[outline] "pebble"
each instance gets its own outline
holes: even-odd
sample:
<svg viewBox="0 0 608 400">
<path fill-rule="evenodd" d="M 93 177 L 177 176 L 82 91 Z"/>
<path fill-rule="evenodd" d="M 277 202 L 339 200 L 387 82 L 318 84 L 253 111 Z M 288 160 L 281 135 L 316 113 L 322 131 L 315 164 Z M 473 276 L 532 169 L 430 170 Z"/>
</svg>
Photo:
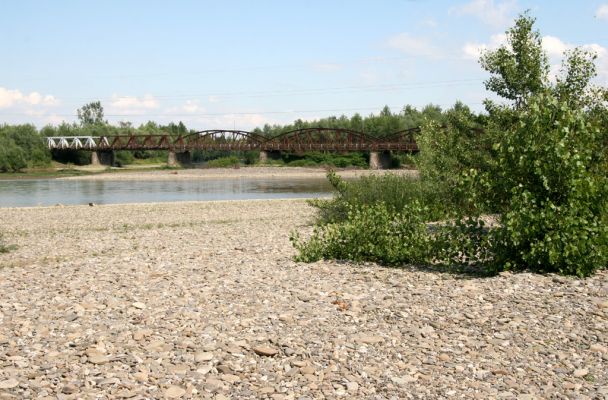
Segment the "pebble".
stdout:
<svg viewBox="0 0 608 400">
<path fill-rule="evenodd" d="M 185 395 L 186 394 L 186 390 L 181 387 L 177 386 L 169 386 L 166 390 L 164 396 L 165 394 L 165 398 L 172 399 L 179 398 Z"/>
<path fill-rule="evenodd" d="M 256 346 L 252 348 L 252 349 L 255 353 L 261 356 L 274 357 L 277 353 L 278 355 L 278 350 L 274 348 L 267 346 Z"/>
<path fill-rule="evenodd" d="M 308 264 L 294 262 L 289 233 L 296 230 L 304 237 L 310 233 L 313 210 L 302 200 L 277 200 L 48 207 L 1 209 L 0 230 L 16 249 L 1 256 L 0 280 L 0 399 L 145 398 L 264 398 L 286 400 L 303 398 L 386 399 L 417 398 L 562 398 L 597 399 L 608 397 L 608 313 L 600 306 L 608 297 L 608 270 L 585 279 L 512 272 L 493 277 L 443 273 L 414 267 L 386 268 L 373 264 L 324 261 Z M 337 310 L 335 302 L 347 304 L 349 309 Z"/>
</svg>

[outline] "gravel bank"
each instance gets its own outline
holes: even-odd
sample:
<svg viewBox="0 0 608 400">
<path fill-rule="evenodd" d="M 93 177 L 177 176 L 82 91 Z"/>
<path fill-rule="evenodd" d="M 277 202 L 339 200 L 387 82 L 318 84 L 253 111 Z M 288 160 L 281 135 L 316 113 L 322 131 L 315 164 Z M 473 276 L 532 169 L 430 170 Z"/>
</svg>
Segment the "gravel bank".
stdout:
<svg viewBox="0 0 608 400">
<path fill-rule="evenodd" d="M 0 256 L 0 398 L 132 398 L 300 399 L 325 398 L 399 399 L 404 398 L 555 398 L 600 399 L 608 397 L 608 274 L 603 273 L 586 280 L 526 274 L 507 274 L 492 278 L 457 276 L 413 269 L 393 269 L 333 262 L 294 264 L 288 234 L 294 228 L 307 231 L 312 211 L 303 200 L 152 204 L 1 209 L 0 227 L 8 243 L 19 245 L 17 250 Z"/>
<path fill-rule="evenodd" d="M 280 167 L 242 167 L 237 169 L 229 168 L 191 169 L 169 170 L 143 171 L 123 170 L 118 172 L 106 173 L 85 176 L 63 177 L 57 179 L 74 180 L 183 180 L 247 178 L 255 179 L 258 178 L 262 179 L 275 178 L 283 179 L 292 178 L 323 178 L 327 175 L 327 170 L 320 168 Z M 415 176 L 418 171 L 410 170 L 351 170 L 340 170 L 336 173 L 345 178 L 357 178 L 362 176 L 377 175 L 387 174 L 386 173 Z"/>
</svg>

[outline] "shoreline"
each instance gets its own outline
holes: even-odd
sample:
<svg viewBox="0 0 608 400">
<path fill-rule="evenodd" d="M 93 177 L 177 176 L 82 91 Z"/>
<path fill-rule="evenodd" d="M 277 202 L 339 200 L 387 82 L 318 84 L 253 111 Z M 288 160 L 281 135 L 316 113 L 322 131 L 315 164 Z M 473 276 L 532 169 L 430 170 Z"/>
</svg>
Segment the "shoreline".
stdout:
<svg viewBox="0 0 608 400">
<path fill-rule="evenodd" d="M 239 179 L 243 178 L 256 179 L 293 179 L 324 178 L 329 170 L 318 168 L 290 167 L 264 167 L 255 166 L 251 167 L 227 168 L 192 169 L 158 170 L 147 171 L 127 170 L 118 172 L 100 173 L 89 175 L 62 177 L 55 178 L 61 180 L 116 180 L 125 181 L 144 180 L 151 181 L 174 180 L 201 180 L 224 179 Z M 343 169 L 334 171 L 340 176 L 346 179 L 354 179 L 365 176 L 392 174 L 407 176 L 417 176 L 417 171 L 404 169 L 392 170 Z"/>
</svg>

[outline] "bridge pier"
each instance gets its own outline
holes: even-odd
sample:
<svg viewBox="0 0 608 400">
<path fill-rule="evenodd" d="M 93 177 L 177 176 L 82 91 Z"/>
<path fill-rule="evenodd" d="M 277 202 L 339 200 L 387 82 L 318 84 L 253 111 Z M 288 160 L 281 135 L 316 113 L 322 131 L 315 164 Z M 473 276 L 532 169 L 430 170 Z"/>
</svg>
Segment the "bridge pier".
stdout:
<svg viewBox="0 0 608 400">
<path fill-rule="evenodd" d="M 96 166 L 100 166 L 104 165 L 109 166 L 113 166 L 115 161 L 115 151 L 92 151 L 91 154 L 91 165 Z"/>
<path fill-rule="evenodd" d="M 278 150 L 260 150 L 259 158 L 259 162 L 260 164 L 264 164 L 268 163 L 269 160 L 277 160 L 281 158 L 281 152 Z"/>
<path fill-rule="evenodd" d="M 389 151 L 377 152 L 379 151 L 370 151 L 369 164 L 370 169 L 386 169 L 390 168 L 391 162 L 391 155 Z"/>
<path fill-rule="evenodd" d="M 168 150 L 168 156 L 167 165 L 170 167 L 175 167 L 191 165 L 192 161 L 191 154 L 189 151 L 181 152 L 176 152 L 172 150 Z"/>
</svg>

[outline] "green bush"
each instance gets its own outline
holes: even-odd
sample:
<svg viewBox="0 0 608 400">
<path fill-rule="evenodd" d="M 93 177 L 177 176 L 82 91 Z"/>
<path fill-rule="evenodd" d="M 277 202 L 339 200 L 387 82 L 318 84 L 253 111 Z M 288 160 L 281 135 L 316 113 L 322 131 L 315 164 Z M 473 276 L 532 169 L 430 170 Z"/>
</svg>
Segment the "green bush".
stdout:
<svg viewBox="0 0 608 400">
<path fill-rule="evenodd" d="M 220 168 L 237 167 L 240 165 L 240 161 L 238 157 L 234 156 L 229 156 L 231 157 L 224 157 L 213 160 L 208 161 L 206 165 L 207 167 L 212 168 Z"/>
<path fill-rule="evenodd" d="M 131 151 L 124 150 L 120 150 L 115 152 L 115 159 L 114 161 L 116 166 L 121 167 L 131 164 L 134 162 L 134 156 Z"/>
<path fill-rule="evenodd" d="M 376 176 L 363 177 L 354 181 L 345 181 L 333 172 L 329 172 L 327 176 L 330 183 L 336 192 L 333 198 L 328 200 L 321 199 L 310 200 L 310 204 L 318 209 L 318 218 L 317 222 L 323 224 L 344 221 L 348 218 L 348 210 L 353 206 L 358 207 L 382 203 L 390 210 L 394 212 L 401 212 L 410 204 L 415 201 L 425 205 L 424 220 L 431 221 L 446 218 L 450 213 L 439 186 L 430 181 L 424 181 L 416 178 L 391 174 Z"/>
<path fill-rule="evenodd" d="M 41 137 L 33 125 L 26 124 L 24 125 L 0 125 L 0 171 L 5 172 L 9 172 L 18 171 L 30 167 L 45 167 L 50 165 L 51 157 L 50 153 Z"/>
<path fill-rule="evenodd" d="M 401 213 L 395 213 L 382 203 L 365 207 L 349 207 L 346 222 L 334 223 L 315 228 L 311 238 L 307 241 L 302 241 L 296 232 L 289 238 L 299 253 L 296 257 L 297 261 L 311 262 L 323 259 L 330 259 L 351 260 L 356 262 L 365 261 L 372 261 L 384 264 L 393 265 L 407 263 L 428 263 L 431 245 L 431 240 L 423 216 L 428 212 L 416 200 L 406 206 Z"/>
<path fill-rule="evenodd" d="M 505 133 L 504 140 L 496 146 L 498 152 L 498 175 L 494 178 L 501 183 L 500 188 L 506 204 L 497 235 L 496 252 L 496 263 L 498 268 L 513 269 L 527 268 L 544 272 L 555 272 L 585 276 L 600 268 L 605 268 L 608 260 L 608 227 L 606 220 L 608 193 L 608 182 L 605 170 L 598 165 L 601 161 L 594 152 L 600 131 L 605 128 L 591 123 L 585 110 L 572 109 L 567 101 L 562 101 L 549 94 L 543 94 L 530 99 L 528 108 L 522 114 L 519 122 L 515 128 Z"/>
</svg>

